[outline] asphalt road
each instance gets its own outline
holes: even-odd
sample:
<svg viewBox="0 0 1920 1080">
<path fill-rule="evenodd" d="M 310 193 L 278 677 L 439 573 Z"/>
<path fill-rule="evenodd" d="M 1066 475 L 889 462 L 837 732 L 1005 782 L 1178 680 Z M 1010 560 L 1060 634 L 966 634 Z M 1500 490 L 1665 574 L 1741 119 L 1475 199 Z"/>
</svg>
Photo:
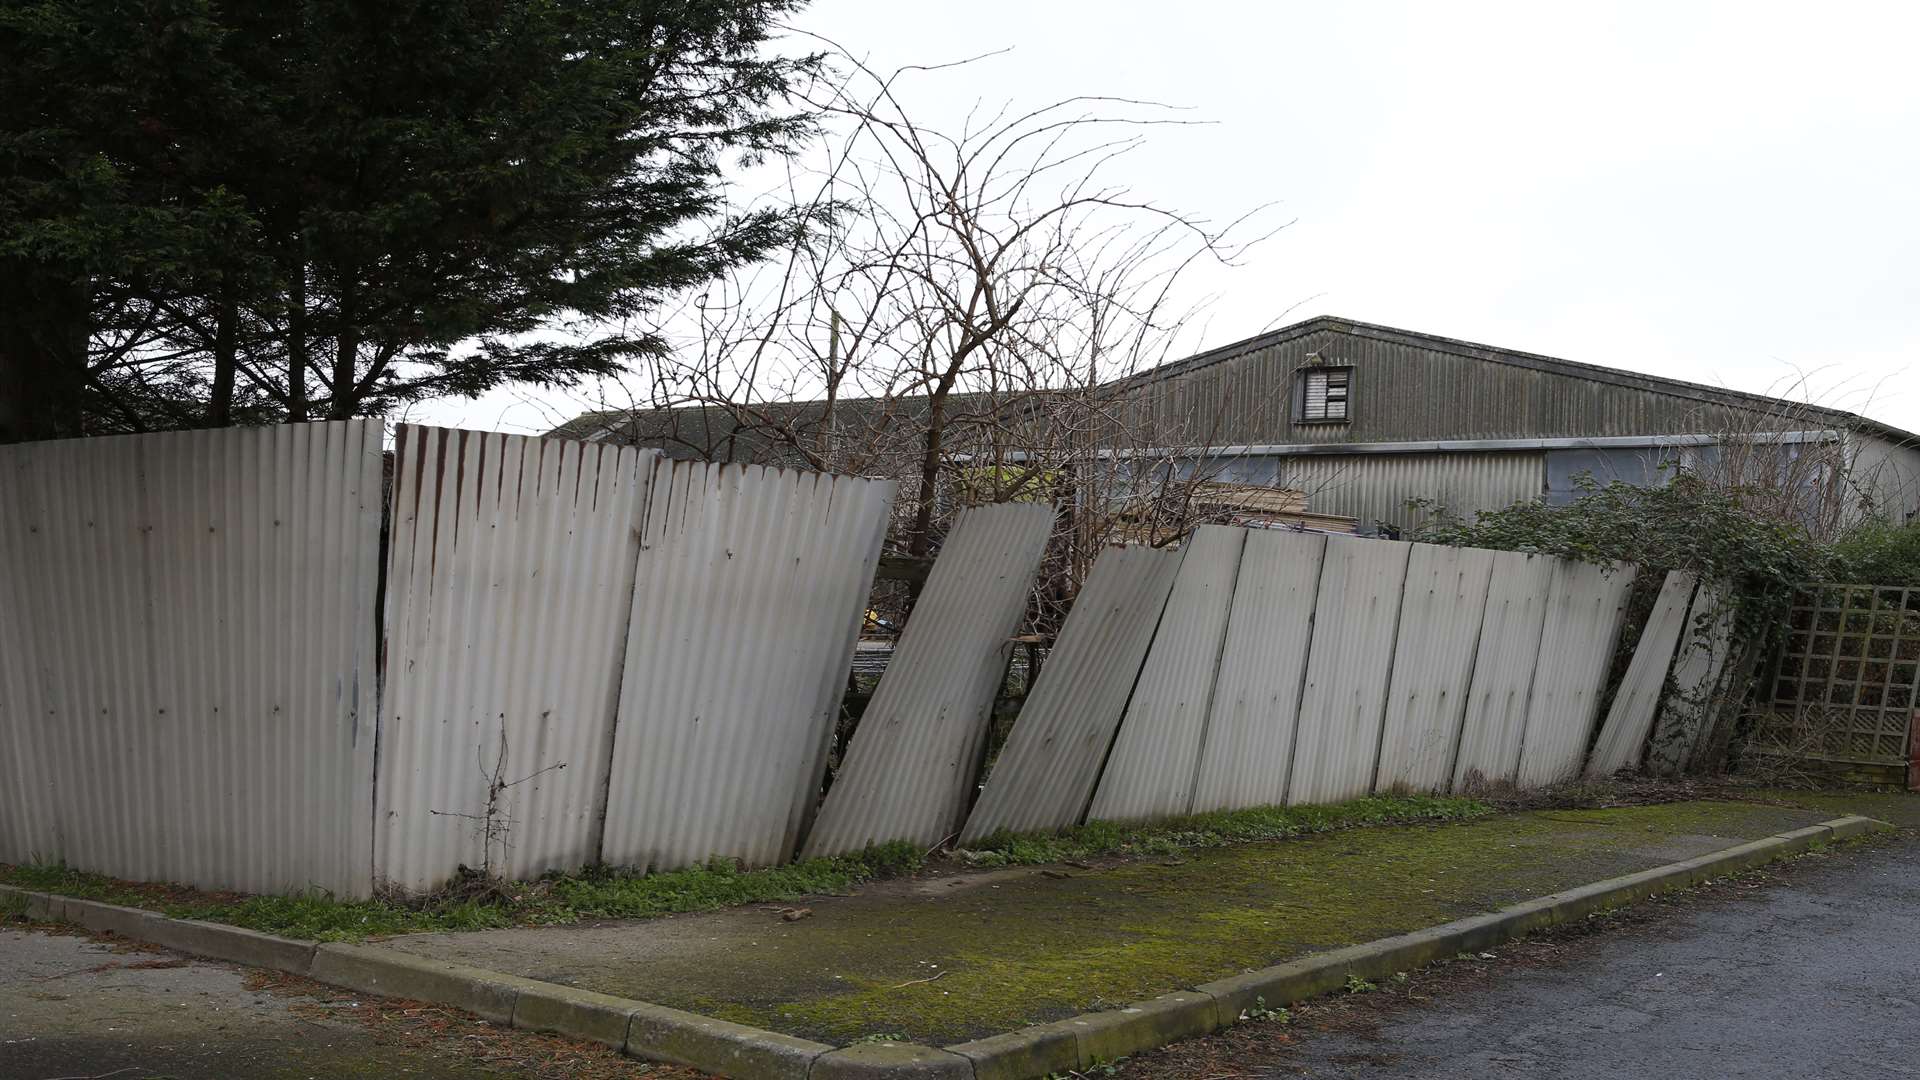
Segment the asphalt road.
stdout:
<svg viewBox="0 0 1920 1080">
<path fill-rule="evenodd" d="M 536 1080 L 561 1077 L 617 1080 L 644 1075 L 648 1068 L 602 1049 L 495 1028 L 465 1014 L 418 1008 L 219 963 L 192 961 L 168 952 L 13 925 L 0 925 L 0 1080 L 225 1080 L 347 1080 L 367 1077 L 442 1080 L 480 1076 Z"/>
<path fill-rule="evenodd" d="M 1467 989 L 1438 983 L 1422 1002 L 1383 1006 L 1375 1017 L 1355 1023 L 1351 1016 L 1321 1032 L 1299 1022 L 1273 1037 L 1172 1049 L 1163 1060 L 1145 1057 L 1126 1072 L 1152 1076 L 1312 1077 L 1327 1080 L 1595 1080 L 1659 1078 L 1816 1078 L 1838 1080 L 1920 1077 L 1920 840 L 1907 839 L 1794 865 L 1781 882 L 1694 903 L 1553 949 L 1549 962 L 1491 963 L 1492 979 Z"/>
</svg>

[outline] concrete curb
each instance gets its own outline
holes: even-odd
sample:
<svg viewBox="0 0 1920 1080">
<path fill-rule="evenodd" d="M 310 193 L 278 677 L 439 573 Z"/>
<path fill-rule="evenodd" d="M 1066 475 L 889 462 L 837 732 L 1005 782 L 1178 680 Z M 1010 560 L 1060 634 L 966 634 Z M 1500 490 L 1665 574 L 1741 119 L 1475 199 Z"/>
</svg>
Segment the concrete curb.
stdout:
<svg viewBox="0 0 1920 1080">
<path fill-rule="evenodd" d="M 1345 986 L 1349 978 L 1379 979 L 1464 952 L 1480 951 L 1544 928 L 1796 854 L 1820 844 L 1895 828 L 1886 822 L 1852 815 L 1731 847 L 1700 857 L 1556 893 L 1490 913 L 1243 973 L 1112 1010 L 1092 1013 L 942 1048 L 884 1041 L 840 1048 L 656 1005 L 368 946 L 303 942 L 220 924 L 170 918 L 157 913 L 0 885 L 0 896 L 24 898 L 27 918 L 67 922 L 204 957 L 283 971 L 351 989 L 461 1008 L 499 1024 L 598 1042 L 637 1058 L 693 1067 L 737 1080 L 867 1080 L 882 1077 L 920 1077 L 947 1080 L 1023 1080 L 1091 1066 L 1233 1025 L 1255 1007 L 1278 1008 Z"/>
</svg>

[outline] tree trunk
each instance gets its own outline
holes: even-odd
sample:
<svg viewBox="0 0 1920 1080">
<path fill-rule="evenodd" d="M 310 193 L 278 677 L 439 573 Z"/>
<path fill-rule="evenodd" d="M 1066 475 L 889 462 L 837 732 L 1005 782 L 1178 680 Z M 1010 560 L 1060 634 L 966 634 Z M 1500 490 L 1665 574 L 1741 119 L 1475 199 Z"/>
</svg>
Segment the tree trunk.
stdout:
<svg viewBox="0 0 1920 1080">
<path fill-rule="evenodd" d="M 308 420 L 309 404 L 307 377 L 308 356 L 305 267 L 303 259 L 295 264 L 290 283 L 291 291 L 288 319 L 287 361 L 288 423 L 302 423 Z"/>
<path fill-rule="evenodd" d="M 932 520 L 937 492 L 937 486 L 943 448 L 945 388 L 941 387 L 929 399 L 929 408 L 920 474 L 920 488 L 919 501 L 909 535 L 908 554 L 915 557 L 925 557 L 930 549 Z M 913 588 L 912 592 L 917 596 L 918 588 Z"/>
<path fill-rule="evenodd" d="M 238 307 L 232 300 L 223 298 L 215 317 L 215 331 L 212 351 L 214 368 L 209 402 L 204 417 L 204 427 L 224 427 L 232 425 L 232 412 L 237 366 Z"/>
</svg>

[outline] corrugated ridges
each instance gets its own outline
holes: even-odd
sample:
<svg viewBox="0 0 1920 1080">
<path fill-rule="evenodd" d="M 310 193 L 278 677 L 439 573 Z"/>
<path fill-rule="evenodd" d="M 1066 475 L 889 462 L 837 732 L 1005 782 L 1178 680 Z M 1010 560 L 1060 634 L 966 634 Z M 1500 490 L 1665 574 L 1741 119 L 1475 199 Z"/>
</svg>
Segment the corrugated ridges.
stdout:
<svg viewBox="0 0 1920 1080">
<path fill-rule="evenodd" d="M 1415 544 L 1410 556 L 1394 653 L 1375 789 L 1426 792 L 1445 791 L 1451 784 L 1496 553 L 1490 550 Z"/>
<path fill-rule="evenodd" d="M 1675 775 L 1687 768 L 1704 733 L 1707 706 L 1728 656 L 1736 610 L 1724 581 L 1703 583 L 1695 594 L 1686 618 L 1679 650 L 1672 671 L 1673 689 L 1660 709 L 1655 735 L 1648 754 L 1648 767 L 1658 775 Z"/>
<path fill-rule="evenodd" d="M 1541 635 L 1539 657 L 1540 670 L 1533 683 L 1516 780 L 1521 787 L 1538 787 L 1572 778 L 1580 772 L 1597 718 L 1600 698 L 1617 639 L 1636 568 L 1622 562 L 1608 566 L 1563 559 L 1556 563 L 1547 616 Z"/>
<path fill-rule="evenodd" d="M 1089 820 L 1157 819 L 1189 811 L 1247 529 L 1202 525 L 1185 541 L 1181 565 L 1088 813 Z"/>
<path fill-rule="evenodd" d="M 1517 773 L 1529 702 L 1557 559 L 1542 555 L 1496 551 L 1453 777 L 1454 790 L 1469 790 L 1483 783 L 1512 783 Z"/>
<path fill-rule="evenodd" d="M 1250 530 L 1247 534 L 1222 653 L 1192 805 L 1193 812 L 1282 804 L 1285 799 L 1326 536 L 1281 530 Z"/>
<path fill-rule="evenodd" d="M 595 863 L 638 544 L 656 452 L 604 444 L 405 425 L 398 429 L 386 606 L 386 664 L 376 825 L 376 874 L 385 883 L 413 890 L 430 890 L 448 881 L 462 864 L 514 879 Z"/>
<path fill-rule="evenodd" d="M 1546 475 L 1545 454 L 1538 451 L 1513 452 L 1300 456 L 1266 459 L 1275 462 L 1273 483 L 1309 492 L 1313 512 L 1351 516 L 1366 524 L 1383 518 L 1414 529 L 1429 517 L 1428 511 L 1407 508 L 1407 500 L 1418 495 L 1470 518 L 1475 511 L 1500 509 L 1541 495 Z"/>
<path fill-rule="evenodd" d="M 722 856 L 760 867 L 790 859 L 818 794 L 831 730 L 895 493 L 893 482 L 746 466 L 663 461 L 657 469 L 636 577 L 613 756 L 603 854 L 607 863 L 670 869 Z"/>
<path fill-rule="evenodd" d="M 1315 610 L 1315 620 L 1287 798 L 1289 804 L 1334 802 L 1369 794 L 1376 767 L 1393 646 L 1411 543 L 1332 536 L 1328 540 Z"/>
<path fill-rule="evenodd" d="M 927 848 L 955 834 L 966 814 L 983 748 L 990 711 L 1005 668 L 1009 638 L 1017 631 L 1056 515 L 1052 505 L 1009 503 L 963 510 L 946 539 L 804 846 L 807 856 L 846 854 L 876 843 L 907 839 Z"/>
<path fill-rule="evenodd" d="M 1653 722 L 1655 711 L 1684 626 L 1686 614 L 1697 579 L 1681 570 L 1668 572 L 1587 763 L 1585 775 L 1596 780 L 1637 765 Z"/>
<path fill-rule="evenodd" d="M 370 891 L 370 823 L 381 429 L 377 423 L 354 421 L 73 440 L 0 448 L 6 503 L 0 507 L 12 610 L 0 614 L 1 636 L 30 651 L 8 663 L 0 703 L 25 776 L 36 779 L 34 817 L 6 830 L 13 858 L 59 858 L 79 868 L 129 878 L 178 881 L 213 888 L 275 893 L 317 886 L 352 897 Z"/>
<path fill-rule="evenodd" d="M 1181 553 L 1142 547 L 1109 548 L 1100 554 L 1074 602 L 1046 662 L 962 832 L 961 843 L 976 842 L 1000 831 L 1023 832 L 1064 829 L 1080 823 L 1180 565 Z"/>
</svg>

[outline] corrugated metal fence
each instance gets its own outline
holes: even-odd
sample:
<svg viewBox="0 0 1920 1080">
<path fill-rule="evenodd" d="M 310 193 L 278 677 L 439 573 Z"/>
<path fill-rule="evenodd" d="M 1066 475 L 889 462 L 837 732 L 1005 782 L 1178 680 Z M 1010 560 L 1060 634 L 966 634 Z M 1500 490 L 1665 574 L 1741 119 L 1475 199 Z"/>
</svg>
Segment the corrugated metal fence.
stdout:
<svg viewBox="0 0 1920 1080">
<path fill-rule="evenodd" d="M 114 875 L 256 891 L 434 889 L 461 870 L 518 878 L 598 862 L 664 870 L 720 857 L 760 866 L 882 842 L 1071 826 L 1087 817 L 1142 817 L 1498 781 L 1544 783 L 1577 774 L 1588 750 L 1632 569 L 1418 544 L 1205 526 L 1179 550 L 1111 549 L 1098 560 L 972 809 L 990 705 L 1054 518 L 1052 507 L 1008 504 L 960 516 L 809 839 L 831 737 L 895 491 L 890 481 L 668 460 L 637 449 L 402 425 L 395 448 L 384 610 L 380 611 L 381 428 L 359 421 L 0 447 L 0 861 L 53 858 Z M 1640 663 L 1622 739 L 1646 729 L 1666 663 Z M 1672 654 L 1677 592 L 1655 639 Z"/>
</svg>

